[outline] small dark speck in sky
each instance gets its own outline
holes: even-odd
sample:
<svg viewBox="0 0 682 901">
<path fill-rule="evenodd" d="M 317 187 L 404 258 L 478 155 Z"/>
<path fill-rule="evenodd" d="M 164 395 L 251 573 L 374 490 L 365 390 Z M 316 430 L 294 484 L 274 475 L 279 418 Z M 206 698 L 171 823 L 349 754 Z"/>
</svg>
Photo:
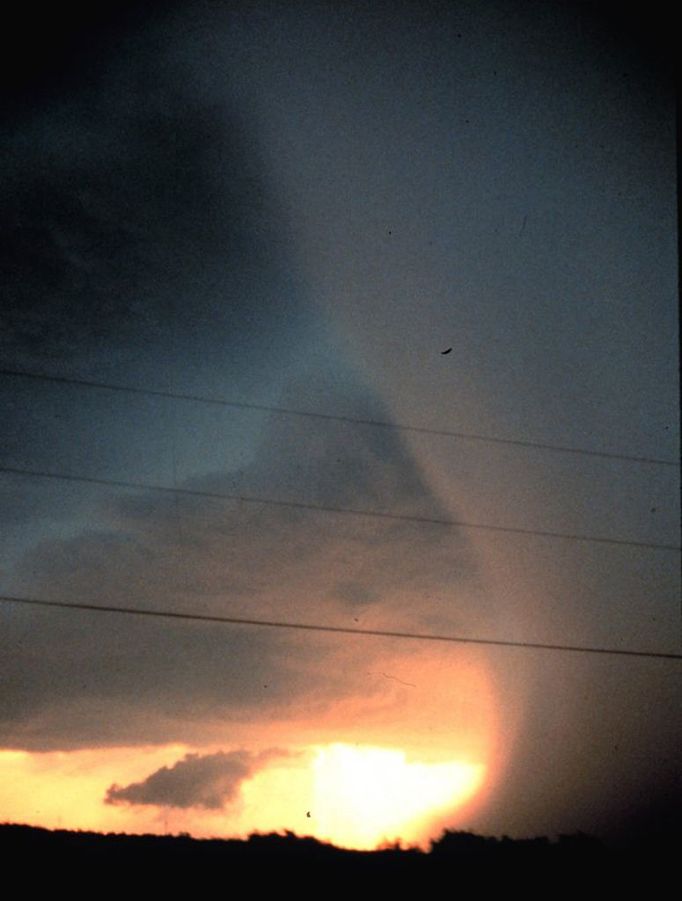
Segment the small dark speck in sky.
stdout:
<svg viewBox="0 0 682 901">
<path fill-rule="evenodd" d="M 452 351 L 452 347 L 450 347 L 445 350 L 441 351 L 441 355 L 445 355 L 450 353 Z"/>
</svg>

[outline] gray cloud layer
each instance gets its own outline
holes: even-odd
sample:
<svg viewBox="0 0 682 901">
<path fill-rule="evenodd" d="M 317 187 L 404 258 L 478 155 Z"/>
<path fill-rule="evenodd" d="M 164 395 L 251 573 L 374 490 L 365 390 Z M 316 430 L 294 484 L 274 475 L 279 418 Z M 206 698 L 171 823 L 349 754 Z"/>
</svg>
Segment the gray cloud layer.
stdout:
<svg viewBox="0 0 682 901">
<path fill-rule="evenodd" d="M 493 616 L 478 580 L 475 557 L 466 539 L 454 528 L 188 496 L 178 498 L 142 491 L 105 492 L 99 503 L 90 496 L 85 525 L 77 525 L 70 537 L 47 537 L 26 552 L 12 573 L 12 591 L 18 595 L 235 616 L 378 628 L 461 629 Z M 35 609 L 12 609 L 8 614 L 4 640 L 11 653 L 3 655 L 4 697 L 0 736 L 5 745 L 44 748 L 108 742 L 188 740 L 198 723 L 246 716 L 301 715 L 338 698 L 367 692 L 366 669 L 377 647 L 365 644 L 360 655 L 352 640 L 289 632 L 226 627 Z M 266 422 L 250 464 L 242 469 L 192 478 L 183 487 L 218 493 L 233 492 L 349 508 L 445 516 L 395 433 L 346 428 L 275 416 Z M 326 386 L 332 404 L 336 392 L 362 393 L 348 377 Z M 443 602 L 458 590 L 457 606 Z"/>
<path fill-rule="evenodd" d="M 287 252 L 286 231 L 254 131 L 215 91 L 162 28 L 150 44 L 146 30 L 108 61 L 100 77 L 75 85 L 57 102 L 15 117 L 1 195 L 7 276 L 0 332 L 2 364 L 52 373 L 253 400 L 271 399 L 293 406 L 390 419 L 377 397 L 316 317 Z M 8 491 L 8 556 L 3 585 L 8 594 L 354 625 L 372 615 L 383 625 L 413 617 L 414 594 L 436 593 L 455 582 L 474 582 L 475 563 L 460 535 L 396 522 L 334 517 L 298 510 L 192 498 L 173 499 L 150 492 L 85 491 L 51 482 L 48 516 L 42 486 L 27 494 L 14 481 Z M 42 610 L 4 609 L 0 741 L 10 746 L 45 748 L 191 737 L 198 722 L 295 711 L 304 698 L 307 710 L 358 689 L 357 666 L 329 666 L 331 652 L 340 664 L 350 652 L 323 636 L 192 625 Z M 171 442 L 179 487 L 432 516 L 440 510 L 398 436 L 308 421 L 261 416 L 256 420 L 152 400 L 7 379 L 3 381 L 4 440 L 0 464 L 97 477 L 169 483 Z M 422 625 L 443 621 L 436 602 L 422 605 Z"/>
<path fill-rule="evenodd" d="M 182 808 L 192 808 L 219 809 L 236 799 L 243 781 L 250 777 L 269 760 L 280 752 L 270 751 L 255 755 L 243 750 L 202 755 L 190 753 L 170 767 L 162 767 L 140 782 L 123 787 L 113 784 L 108 789 L 105 798 L 106 803 L 115 804 L 151 805 Z"/>
</svg>

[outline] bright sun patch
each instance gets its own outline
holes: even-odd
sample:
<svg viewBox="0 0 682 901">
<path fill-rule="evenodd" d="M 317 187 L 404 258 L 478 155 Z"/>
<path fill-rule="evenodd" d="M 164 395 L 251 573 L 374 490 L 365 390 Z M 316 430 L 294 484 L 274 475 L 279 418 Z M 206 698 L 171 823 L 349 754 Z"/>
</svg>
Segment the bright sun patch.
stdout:
<svg viewBox="0 0 682 901">
<path fill-rule="evenodd" d="M 482 785 L 485 769 L 482 765 L 457 762 L 427 763 L 407 762 L 404 752 L 375 747 L 334 744 L 316 749 L 314 764 L 314 831 L 316 836 L 346 847 L 371 849 L 384 842 L 417 840 L 425 821 L 470 799 Z"/>
</svg>

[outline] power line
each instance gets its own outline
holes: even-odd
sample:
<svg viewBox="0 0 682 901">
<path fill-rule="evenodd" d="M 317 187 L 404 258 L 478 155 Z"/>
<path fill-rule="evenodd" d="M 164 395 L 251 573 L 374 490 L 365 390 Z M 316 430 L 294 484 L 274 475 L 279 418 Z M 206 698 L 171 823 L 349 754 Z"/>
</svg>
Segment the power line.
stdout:
<svg viewBox="0 0 682 901">
<path fill-rule="evenodd" d="M 130 387 L 70 377 L 52 376 L 24 371 L 0 368 L 0 375 L 16 377 L 118 392 L 150 396 L 250 410 L 375 427 L 484 443 L 512 446 L 559 453 L 587 456 L 653 465 L 659 465 L 679 468 L 679 461 L 543 443 L 476 434 L 451 430 L 437 429 L 371 419 L 366 419 L 260 404 L 225 400 L 203 396 L 136 387 Z"/>
<path fill-rule="evenodd" d="M 680 546 L 660 543 L 569 533 L 470 522 L 405 514 L 335 507 L 310 503 L 258 497 L 185 488 L 171 487 L 146 483 L 53 473 L 10 467 L 0 467 L 0 473 L 30 477 L 67 481 L 130 489 L 151 490 L 175 495 L 235 501 L 243 503 L 304 510 L 429 525 L 473 529 L 573 541 L 631 547 L 677 551 L 682 550 Z"/>
<path fill-rule="evenodd" d="M 580 646 L 467 637 L 448 635 L 334 626 L 311 623 L 254 619 L 189 613 L 155 609 L 149 610 L 141 608 L 66 602 L 8 596 L 0 596 L 0 602 L 56 608 L 162 618 L 232 625 L 286 629 L 409 640 L 473 644 L 543 650 L 664 659 L 682 660 L 682 654 L 586 646 Z"/>
</svg>

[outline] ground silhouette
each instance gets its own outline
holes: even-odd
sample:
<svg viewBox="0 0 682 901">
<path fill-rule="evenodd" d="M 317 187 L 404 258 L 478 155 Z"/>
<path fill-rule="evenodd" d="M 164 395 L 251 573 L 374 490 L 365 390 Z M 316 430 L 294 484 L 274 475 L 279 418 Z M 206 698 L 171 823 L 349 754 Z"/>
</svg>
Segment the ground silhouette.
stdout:
<svg viewBox="0 0 682 901">
<path fill-rule="evenodd" d="M 531 894 L 555 887 L 610 890 L 644 874 L 649 886 L 661 872 L 661 861 L 612 848 L 585 834 L 565 835 L 553 841 L 543 837 L 523 839 L 485 837 L 467 832 L 446 831 L 425 850 L 395 845 L 374 851 L 353 851 L 291 833 L 252 834 L 248 839 L 195 839 L 187 835 L 134 835 L 45 829 L 13 824 L 0 825 L 0 850 L 6 873 L 20 876 L 23 885 L 92 889 L 150 890 L 199 891 L 223 885 L 226 892 L 248 883 L 249 891 L 282 887 L 324 891 L 335 885 L 377 885 L 384 889 L 422 889 L 428 885 L 450 886 L 457 894 L 464 890 L 493 891 L 516 885 Z"/>
</svg>

